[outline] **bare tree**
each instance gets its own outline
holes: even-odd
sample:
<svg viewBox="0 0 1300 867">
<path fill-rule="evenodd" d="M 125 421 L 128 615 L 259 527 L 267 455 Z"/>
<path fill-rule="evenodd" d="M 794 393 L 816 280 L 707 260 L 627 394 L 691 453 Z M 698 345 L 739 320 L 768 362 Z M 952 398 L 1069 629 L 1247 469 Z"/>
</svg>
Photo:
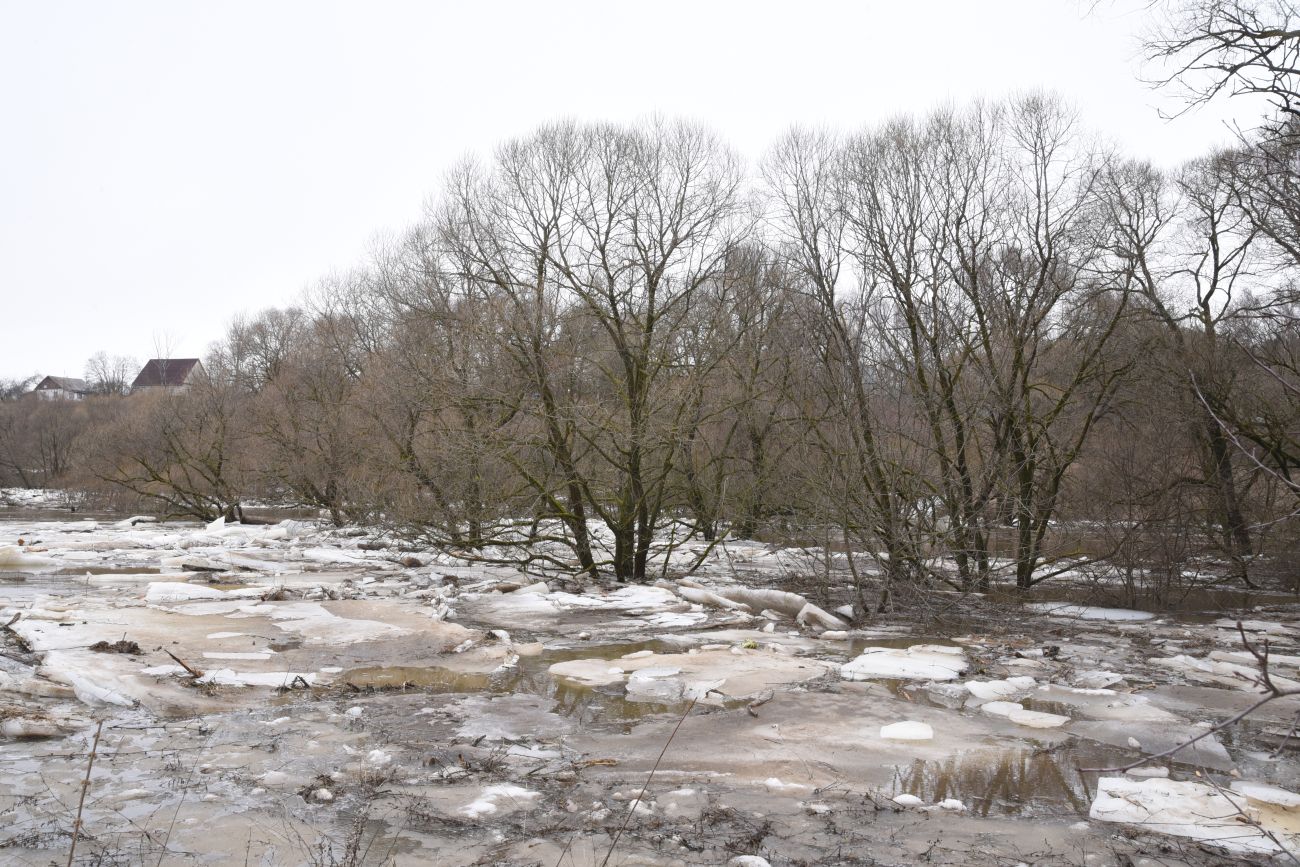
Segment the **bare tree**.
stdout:
<svg viewBox="0 0 1300 867">
<path fill-rule="evenodd" d="M 1141 300 L 1140 309 L 1160 325 L 1165 347 L 1147 358 L 1146 370 L 1162 370 L 1184 397 L 1179 415 L 1188 419 L 1202 454 L 1200 484 L 1210 495 L 1210 524 L 1237 577 L 1246 581 L 1253 547 L 1244 501 L 1244 487 L 1229 433 L 1216 416 L 1234 403 L 1242 382 L 1241 354 L 1224 332 L 1241 313 L 1241 303 L 1255 283 L 1261 266 L 1257 227 L 1241 207 L 1234 179 L 1234 155 L 1226 154 L 1192 162 L 1169 181 L 1147 166 L 1129 166 L 1108 176 L 1109 200 L 1117 230 L 1114 253 L 1130 264 L 1129 284 Z"/>
<path fill-rule="evenodd" d="M 952 553 L 962 587 L 988 586 L 992 537 L 990 523 L 999 513 L 1012 523 L 1017 585 L 1026 588 L 1042 578 L 1034 573 L 1050 552 L 1043 547 L 1063 480 L 1119 379 L 1103 348 L 1126 306 L 1098 256 L 1100 219 L 1095 178 L 1105 161 L 1080 143 L 1071 113 L 1052 99 L 1032 95 L 1006 104 L 938 113 L 924 121 L 901 119 L 837 145 L 827 136 L 795 132 L 779 146 L 767 168 L 789 243 L 823 312 L 828 363 L 840 371 L 828 397 L 842 403 L 849 454 L 858 454 L 860 489 L 870 493 L 868 525 L 885 553 L 881 564 L 894 579 L 931 573 L 927 555 L 935 549 Z"/>
<path fill-rule="evenodd" d="M 852 479 L 849 485 L 827 487 L 826 516 L 844 528 L 846 537 L 877 555 L 888 586 L 917 577 L 923 554 L 905 516 L 917 496 L 904 487 L 908 474 L 882 441 L 883 426 L 874 389 L 876 382 L 865 348 L 871 337 L 866 316 L 871 299 L 856 295 L 849 273 L 848 222 L 842 202 L 841 143 L 829 133 L 794 130 L 776 145 L 765 160 L 764 174 L 773 203 L 774 225 L 783 249 L 800 278 L 801 289 L 811 300 L 810 342 L 820 358 L 818 383 L 826 420 L 809 428 L 822 454 L 824 479 Z M 882 607 L 888 603 L 888 588 L 878 604 Z"/>
<path fill-rule="evenodd" d="M 109 423 L 98 426 L 86 448 L 88 474 L 106 484 L 154 503 L 163 514 L 177 517 L 242 519 L 242 502 L 250 488 L 249 445 L 243 433 L 244 394 L 217 378 L 203 377 L 184 392 L 132 395 Z"/>
<path fill-rule="evenodd" d="M 110 356 L 103 350 L 91 356 L 86 363 L 84 374 L 92 393 L 102 395 L 125 395 L 129 391 L 131 383 L 140 366 L 136 359 L 126 356 Z"/>
<path fill-rule="evenodd" d="M 8 402 L 17 400 L 28 394 L 41 378 L 40 374 L 34 374 L 25 378 L 0 378 L 0 402 Z"/>
<path fill-rule="evenodd" d="M 1300 11 L 1292 0 L 1169 0 L 1152 4 L 1164 12 L 1160 25 L 1146 40 L 1147 58 L 1167 67 L 1156 84 L 1180 86 L 1191 108 L 1222 96 L 1258 95 L 1266 99 L 1274 114 L 1263 127 L 1268 134 L 1291 135 L 1289 124 L 1300 118 Z"/>
<path fill-rule="evenodd" d="M 645 581 L 651 546 L 665 509 L 668 485 L 681 448 L 676 436 L 688 406 L 666 384 L 686 361 L 676 350 L 673 334 L 690 316 L 701 287 L 718 273 L 736 239 L 741 180 L 737 161 L 712 134 L 691 125 L 656 122 L 640 127 L 557 125 L 502 147 L 491 171 L 461 170 L 439 222 L 455 270 L 487 298 L 504 301 L 502 343 L 530 388 L 529 408 L 543 432 L 547 464 L 536 468 L 519 458 L 514 463 L 542 500 L 544 513 L 563 522 L 581 570 L 592 573 L 598 565 L 587 517 L 599 518 L 612 538 L 607 562 L 619 580 Z"/>
</svg>

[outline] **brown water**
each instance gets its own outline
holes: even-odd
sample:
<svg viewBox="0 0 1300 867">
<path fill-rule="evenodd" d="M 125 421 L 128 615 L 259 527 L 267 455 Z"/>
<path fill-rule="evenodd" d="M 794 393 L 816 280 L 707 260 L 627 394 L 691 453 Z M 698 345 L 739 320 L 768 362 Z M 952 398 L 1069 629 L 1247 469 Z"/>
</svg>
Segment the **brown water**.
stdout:
<svg viewBox="0 0 1300 867">
<path fill-rule="evenodd" d="M 1060 584 L 1038 586 L 1025 595 L 1010 588 L 997 588 L 986 595 L 993 601 L 1010 604 L 1021 602 L 1058 602 L 1089 606 L 1123 608 L 1175 615 L 1184 620 L 1195 622 L 1206 616 L 1234 613 L 1260 605 L 1280 605 L 1300 603 L 1300 595 L 1268 591 L 1255 591 L 1234 587 L 1202 587 L 1176 591 L 1162 597 L 1143 592 L 1131 593 L 1121 585 L 1081 585 Z"/>
<path fill-rule="evenodd" d="M 121 574 L 125 575 L 140 574 L 161 574 L 161 568 L 154 566 L 109 565 L 111 566 L 99 565 L 95 566 L 68 566 L 54 570 L 46 574 L 58 576 L 113 575 Z"/>
<path fill-rule="evenodd" d="M 629 723 L 663 714 L 680 713 L 687 707 L 685 703 L 668 704 L 628 701 L 621 684 L 604 689 L 580 686 L 551 676 L 548 670 L 552 664 L 579 659 L 597 659 L 616 660 L 628 654 L 648 650 L 658 653 L 677 652 L 680 648 L 663 641 L 649 641 L 557 648 L 538 655 L 521 657 L 513 667 L 490 673 L 456 671 L 442 667 L 391 666 L 358 668 L 343 673 L 334 687 L 359 691 L 411 691 L 438 694 L 488 693 L 498 695 L 521 693 L 546 697 L 553 701 L 552 712 L 584 724 L 606 722 Z"/>
</svg>

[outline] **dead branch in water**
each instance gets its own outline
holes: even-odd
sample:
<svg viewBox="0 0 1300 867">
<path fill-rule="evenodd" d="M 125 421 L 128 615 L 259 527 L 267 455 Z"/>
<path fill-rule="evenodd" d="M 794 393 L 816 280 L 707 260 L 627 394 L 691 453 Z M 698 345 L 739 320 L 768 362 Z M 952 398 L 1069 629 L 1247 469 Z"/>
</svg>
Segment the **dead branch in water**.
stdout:
<svg viewBox="0 0 1300 867">
<path fill-rule="evenodd" d="M 204 672 L 192 667 L 174 654 L 168 650 L 164 650 L 164 652 L 194 678 L 199 679 L 204 676 Z"/>
</svg>

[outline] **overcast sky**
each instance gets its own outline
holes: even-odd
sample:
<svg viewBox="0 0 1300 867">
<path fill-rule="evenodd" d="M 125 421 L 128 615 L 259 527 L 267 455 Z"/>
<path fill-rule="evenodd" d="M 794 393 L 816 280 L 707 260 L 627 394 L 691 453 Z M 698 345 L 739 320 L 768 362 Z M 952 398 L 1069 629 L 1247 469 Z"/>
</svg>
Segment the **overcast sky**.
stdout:
<svg viewBox="0 0 1300 867">
<path fill-rule="evenodd" d="M 567 2 L 165 2 L 0 0 L 0 296 L 4 303 L 0 377 L 80 373 L 95 351 L 138 357 L 201 355 L 235 314 L 291 302 L 315 278 L 358 262 L 376 234 L 412 223 L 452 163 L 553 118 L 632 120 L 654 112 L 706 121 L 752 161 L 792 122 L 852 129 L 907 111 L 922 112 L 940 103 L 1041 87 L 1073 99 L 1086 123 L 1133 155 L 1171 166 L 1228 140 L 1227 112 L 1252 113 L 1247 105 L 1221 106 L 1165 122 L 1157 109 L 1175 110 L 1174 97 L 1142 85 L 1137 37 L 1146 27 L 1145 0 L 1106 0 L 1093 12 L 1083 0 L 859 0 L 855 2 Z"/>
</svg>

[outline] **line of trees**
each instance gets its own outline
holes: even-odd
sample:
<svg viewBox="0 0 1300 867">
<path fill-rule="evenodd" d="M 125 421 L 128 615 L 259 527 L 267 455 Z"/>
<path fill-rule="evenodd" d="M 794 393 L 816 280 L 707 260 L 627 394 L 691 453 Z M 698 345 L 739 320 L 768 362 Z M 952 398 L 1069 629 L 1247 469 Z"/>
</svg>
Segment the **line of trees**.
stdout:
<svg viewBox="0 0 1300 867">
<path fill-rule="evenodd" d="M 501 147 L 491 162 L 459 166 L 421 224 L 379 246 L 365 265 L 323 281 L 299 305 L 236 321 L 204 362 L 209 376 L 186 391 L 64 404 L 8 402 L 0 428 L 0 466 L 20 485 L 30 464 L 42 463 L 42 477 L 127 491 L 174 515 L 237 517 L 248 499 L 284 499 L 321 508 L 336 522 L 380 521 L 469 555 L 648 580 L 665 550 L 686 540 L 781 533 L 843 544 L 893 585 L 938 582 L 982 590 L 1003 573 L 1023 588 L 1095 559 L 1177 571 L 1199 556 L 1217 555 L 1241 581 L 1271 542 L 1286 547 L 1298 498 L 1297 321 L 1285 208 L 1256 152 L 1220 153 L 1165 174 L 1094 145 L 1060 101 L 1036 95 L 896 120 L 852 136 L 796 129 L 775 145 L 752 184 L 732 152 L 712 133 L 692 124 L 658 121 L 636 126 L 557 123 Z M 16 442 L 50 455 L 34 462 Z"/>
<path fill-rule="evenodd" d="M 1103 563 L 1134 580 L 1180 584 L 1190 573 L 1243 582 L 1294 568 L 1300 470 L 1300 207 L 1292 103 L 1278 96 L 1278 118 L 1239 146 L 1164 172 L 1096 142 L 1060 100 L 1036 94 L 894 120 L 852 135 L 796 128 L 750 173 L 719 137 L 697 124 L 657 120 L 635 125 L 555 123 L 501 146 L 489 160 L 457 166 L 420 224 L 383 242 L 354 270 L 324 279 L 295 306 L 237 320 L 205 360 L 207 378 L 182 393 L 97 398 L 76 406 L 0 403 L 0 474 L 24 485 L 40 451 L 43 479 L 130 493 L 173 515 L 238 517 L 249 499 L 289 500 L 322 509 L 334 522 L 379 522 L 464 555 L 646 582 L 685 541 L 779 536 L 843 548 L 854 575 L 876 572 L 885 591 L 926 584 L 982 591 L 1003 575 L 1025 590 L 1054 575 Z M 1152 43 L 1166 57 L 1199 50 L 1193 37 Z M 76 435 L 46 447 L 46 436 L 61 424 Z M 1243 5 L 1205 2 L 1205 15 Z"/>
</svg>

